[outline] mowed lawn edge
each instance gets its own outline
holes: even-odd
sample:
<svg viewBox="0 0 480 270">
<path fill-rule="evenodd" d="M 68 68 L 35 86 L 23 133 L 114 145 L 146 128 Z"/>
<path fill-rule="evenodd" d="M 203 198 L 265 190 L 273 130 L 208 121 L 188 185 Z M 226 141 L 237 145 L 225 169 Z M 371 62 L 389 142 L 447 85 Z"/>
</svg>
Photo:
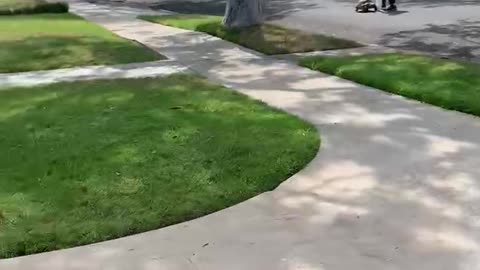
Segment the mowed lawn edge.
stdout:
<svg viewBox="0 0 480 270">
<path fill-rule="evenodd" d="M 305 67 L 360 83 L 371 87 L 450 110 L 453 110 L 473 115 L 480 116 L 480 65 L 471 63 L 440 59 L 419 55 L 393 53 L 387 54 L 338 57 L 308 57 L 299 61 L 300 65 Z"/>
<path fill-rule="evenodd" d="M 163 227 L 196 218 L 231 206 L 266 191 L 271 190 L 306 166 L 316 155 L 320 143 L 318 133 L 314 126 L 288 114 L 224 87 L 212 84 L 201 78 L 189 75 L 174 75 L 165 78 L 106 80 L 64 83 L 28 88 L 17 88 L 0 92 L 0 183 L 0 259 L 77 246 L 120 237 Z"/>
<path fill-rule="evenodd" d="M 61 14 L 42 14 L 28 15 L 0 16 L 0 73 L 6 73 L 54 69 L 92 65 L 108 65 L 138 62 L 145 62 L 166 59 L 162 55 L 136 42 L 122 38 L 104 28 L 75 15 L 68 13 Z"/>
<path fill-rule="evenodd" d="M 228 29 L 223 26 L 221 16 L 186 14 L 187 15 L 145 16 L 139 16 L 139 18 L 150 22 L 178 28 L 206 33 L 240 45 L 267 55 L 274 55 L 304 52 L 362 47 L 363 45 L 356 42 L 335 37 L 317 34 L 313 34 L 294 29 L 286 28 L 268 23 L 244 28 L 234 29 Z"/>
</svg>

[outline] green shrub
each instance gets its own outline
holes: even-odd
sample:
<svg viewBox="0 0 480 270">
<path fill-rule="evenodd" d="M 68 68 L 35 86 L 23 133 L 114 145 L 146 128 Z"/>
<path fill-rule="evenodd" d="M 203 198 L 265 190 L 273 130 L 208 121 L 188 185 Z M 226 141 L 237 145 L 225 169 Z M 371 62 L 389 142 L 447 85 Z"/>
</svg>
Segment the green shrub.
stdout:
<svg viewBox="0 0 480 270">
<path fill-rule="evenodd" d="M 68 12 L 69 8 L 68 4 L 63 2 L 60 2 L 56 3 L 41 3 L 37 5 L 29 7 L 16 8 L 4 9 L 0 9 L 0 15 L 15 15 L 28 14 L 51 13 L 64 13 Z"/>
</svg>

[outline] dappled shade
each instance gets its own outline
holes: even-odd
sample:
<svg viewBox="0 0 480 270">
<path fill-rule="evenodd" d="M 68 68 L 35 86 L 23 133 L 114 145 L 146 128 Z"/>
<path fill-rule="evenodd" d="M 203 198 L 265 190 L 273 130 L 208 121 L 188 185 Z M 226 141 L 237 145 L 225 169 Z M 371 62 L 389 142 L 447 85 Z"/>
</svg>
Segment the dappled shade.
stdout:
<svg viewBox="0 0 480 270">
<path fill-rule="evenodd" d="M 355 56 L 345 57 L 314 57 L 301 60 L 301 65 L 330 74 L 338 76 L 393 93 L 401 95 L 448 109 L 455 110 L 480 116 L 480 65 L 439 59 L 416 55 L 394 54 Z"/>
<path fill-rule="evenodd" d="M 0 258 L 39 252 L 94 242 L 157 228 L 198 217 L 240 202 L 255 195 L 272 189 L 305 166 L 315 156 L 319 145 L 318 134 L 312 126 L 294 117 L 221 87 L 207 83 L 202 79 L 185 75 L 178 75 L 162 79 L 139 79 L 66 83 L 0 92 L 0 198 Z"/>
<path fill-rule="evenodd" d="M 149 21 L 179 28 L 203 32 L 241 45 L 268 55 L 283 54 L 302 52 L 359 47 L 361 45 L 355 42 L 328 36 L 311 34 L 295 30 L 269 24 L 265 24 L 243 28 L 233 29 L 228 29 L 222 26 L 222 16 L 194 15 L 174 15 L 170 16 L 141 16 L 141 18 Z"/>
</svg>

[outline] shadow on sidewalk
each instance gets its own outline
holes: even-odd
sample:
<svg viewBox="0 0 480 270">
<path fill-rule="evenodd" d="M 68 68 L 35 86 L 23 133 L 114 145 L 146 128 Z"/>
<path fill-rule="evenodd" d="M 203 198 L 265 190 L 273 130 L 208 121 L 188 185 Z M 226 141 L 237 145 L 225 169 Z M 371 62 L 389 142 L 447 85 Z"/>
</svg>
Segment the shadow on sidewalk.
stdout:
<svg viewBox="0 0 480 270">
<path fill-rule="evenodd" d="M 386 269 L 386 265 L 407 269 L 434 269 L 440 267 L 456 270 L 473 258 L 466 253 L 478 254 L 480 243 L 478 239 L 470 206 L 480 203 L 479 197 L 467 194 L 480 194 L 480 185 L 476 179 L 480 173 L 474 164 L 480 161 L 478 157 L 480 141 L 475 135 L 480 133 L 480 119 L 450 112 L 415 102 L 409 102 L 400 97 L 369 90 L 343 80 L 303 70 L 286 64 L 253 57 L 238 59 L 241 49 L 236 53 L 221 42 L 187 34 L 168 38 L 150 38 L 147 42 L 162 45 L 163 49 L 183 60 L 198 59 L 197 53 L 209 61 L 190 61 L 189 67 L 218 82 L 227 83 L 232 88 L 295 114 L 316 124 L 322 134 L 322 150 L 309 167 L 279 187 L 271 201 L 260 201 L 258 209 L 269 209 L 273 207 L 286 216 L 291 215 L 294 222 L 311 238 L 305 243 L 303 252 L 297 253 L 295 259 L 304 265 L 317 266 L 325 262 L 319 259 L 329 257 L 341 250 L 349 255 L 349 261 L 329 261 L 340 269 L 347 269 L 350 260 L 362 260 L 362 254 L 371 252 L 376 259 L 382 258 L 382 267 L 369 266 L 369 269 Z M 255 231 L 256 225 L 245 221 L 236 224 L 247 231 Z M 321 249 L 322 243 L 331 243 L 330 249 Z M 220 220 L 230 218 L 226 213 Z M 454 242 L 446 239 L 450 237 L 455 237 Z M 458 191 L 458 196 L 450 196 Z"/>
</svg>

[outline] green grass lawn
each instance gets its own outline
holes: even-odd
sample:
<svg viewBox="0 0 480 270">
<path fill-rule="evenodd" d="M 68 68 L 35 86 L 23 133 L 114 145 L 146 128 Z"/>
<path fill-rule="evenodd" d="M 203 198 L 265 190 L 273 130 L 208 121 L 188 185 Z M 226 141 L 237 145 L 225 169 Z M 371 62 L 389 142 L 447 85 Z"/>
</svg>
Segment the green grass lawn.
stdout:
<svg viewBox="0 0 480 270">
<path fill-rule="evenodd" d="M 19 9 L 29 7 L 33 7 L 39 4 L 42 4 L 46 2 L 47 1 L 39 0 L 0 0 L 0 10 L 9 9 Z"/>
<path fill-rule="evenodd" d="M 141 16 L 140 18 L 148 21 L 165 25 L 189 30 L 193 30 L 207 33 L 268 55 L 285 54 L 301 52 L 359 47 L 361 45 L 355 42 L 322 35 L 315 35 L 295 30 L 267 24 L 238 29 L 230 30 L 222 26 L 222 16 L 194 15 L 173 15 L 171 16 Z"/>
<path fill-rule="evenodd" d="M 425 56 L 398 54 L 384 54 L 380 55 L 373 55 L 346 57 L 313 57 L 300 60 L 300 65 L 319 71 L 334 75 L 366 85 L 445 108 L 459 111 L 480 116 L 480 65 L 431 58 Z"/>
<path fill-rule="evenodd" d="M 64 3 L 56 2 L 58 3 L 50 3 L 44 0 L 0 0 L 0 15 L 26 14 L 39 13 L 63 13 L 68 11 L 68 5 Z"/>
<path fill-rule="evenodd" d="M 51 14 L 8 16 L 0 16 L 0 73 L 62 68 L 85 65 L 116 64 L 134 62 L 140 62 L 156 60 L 161 58 L 158 54 L 136 43 L 119 37 L 95 24 L 86 21 L 81 18 L 71 14 Z"/>
<path fill-rule="evenodd" d="M 319 146 L 318 135 L 314 127 L 294 117 L 217 85 L 210 84 L 200 78 L 184 75 L 175 75 L 167 78 L 93 81 L 56 84 L 31 88 L 22 88 L 0 91 L 0 211 L 0 258 L 33 253 L 90 243 L 154 229 L 198 217 L 240 202 L 258 194 L 272 189 L 305 166 L 315 155 Z"/>
</svg>

